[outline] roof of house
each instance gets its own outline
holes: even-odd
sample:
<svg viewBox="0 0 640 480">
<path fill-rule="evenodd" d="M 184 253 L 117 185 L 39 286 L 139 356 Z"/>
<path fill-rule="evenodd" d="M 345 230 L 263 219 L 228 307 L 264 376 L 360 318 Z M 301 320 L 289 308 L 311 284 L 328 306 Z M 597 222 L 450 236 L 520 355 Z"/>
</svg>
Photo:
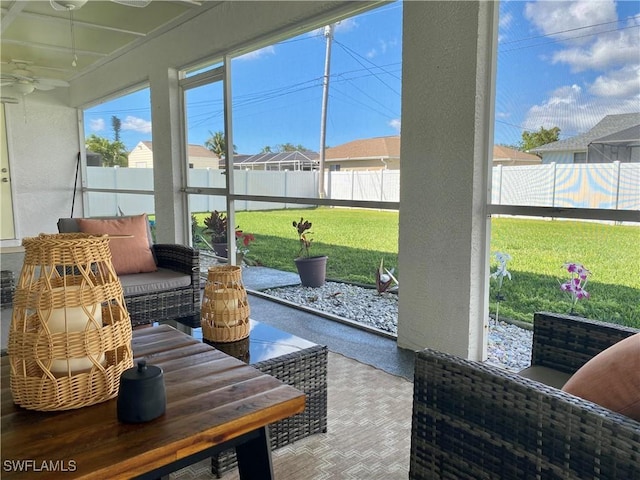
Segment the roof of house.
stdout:
<svg viewBox="0 0 640 480">
<path fill-rule="evenodd" d="M 400 135 L 394 136 L 378 137 L 356 140 L 334 147 L 327 148 L 325 152 L 325 160 L 332 160 L 360 159 L 379 158 L 400 158 Z"/>
<path fill-rule="evenodd" d="M 188 147 L 188 157 L 209 157 L 215 159 L 220 158 L 216 154 L 201 145 L 189 144 Z M 152 141 L 141 141 L 141 143 L 147 147 L 151 151 L 153 151 L 152 145 Z"/>
<path fill-rule="evenodd" d="M 612 134 L 594 140 L 590 143 L 597 144 L 617 145 L 634 146 L 640 146 L 640 124 L 636 125 Z"/>
<path fill-rule="evenodd" d="M 287 164 L 300 163 L 304 165 L 317 165 L 318 153 L 311 151 L 299 151 L 289 151 L 273 153 L 261 153 L 253 155 L 234 155 L 234 165 L 273 164 Z"/>
<path fill-rule="evenodd" d="M 589 144 L 595 140 L 629 128 L 636 125 L 640 125 L 640 112 L 615 115 L 607 115 L 590 130 L 577 136 L 550 143 L 530 150 L 536 153 L 554 151 L 567 151 L 586 150 Z"/>
<path fill-rule="evenodd" d="M 536 155 L 521 151 L 515 149 L 500 145 L 494 145 L 493 150 L 493 161 L 510 161 L 514 163 L 529 162 L 534 162 L 541 163 L 541 158 Z"/>
</svg>

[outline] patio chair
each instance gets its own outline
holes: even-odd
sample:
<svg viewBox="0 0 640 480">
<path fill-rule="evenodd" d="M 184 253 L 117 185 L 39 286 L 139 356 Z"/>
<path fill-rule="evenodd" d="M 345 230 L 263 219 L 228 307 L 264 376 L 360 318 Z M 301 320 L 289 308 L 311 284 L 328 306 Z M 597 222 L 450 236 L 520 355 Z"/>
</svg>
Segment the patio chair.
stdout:
<svg viewBox="0 0 640 480">
<path fill-rule="evenodd" d="M 192 324 L 196 319 L 199 323 L 200 307 L 200 288 L 199 251 L 188 246 L 176 244 L 154 244 L 151 235 L 145 215 L 144 218 L 147 223 L 143 242 L 147 243 L 151 253 L 150 258 L 154 264 L 152 270 L 135 273 L 117 273 L 123 288 L 126 305 L 134 327 L 151 324 L 156 321 L 167 320 L 177 320 Z M 77 218 L 61 218 L 58 222 L 58 230 L 62 233 L 81 232 Z M 134 217 L 107 217 L 98 220 L 111 221 L 134 219 Z"/>
<path fill-rule="evenodd" d="M 416 353 L 410 465 L 410 479 L 442 478 L 455 479 L 640 479 L 640 422 L 591 402 L 540 382 L 486 363 L 466 360 L 446 353 L 426 349 Z M 639 330 L 575 317 L 538 313 L 534 319 L 533 367 L 540 366 L 570 375 L 596 354 Z"/>
</svg>

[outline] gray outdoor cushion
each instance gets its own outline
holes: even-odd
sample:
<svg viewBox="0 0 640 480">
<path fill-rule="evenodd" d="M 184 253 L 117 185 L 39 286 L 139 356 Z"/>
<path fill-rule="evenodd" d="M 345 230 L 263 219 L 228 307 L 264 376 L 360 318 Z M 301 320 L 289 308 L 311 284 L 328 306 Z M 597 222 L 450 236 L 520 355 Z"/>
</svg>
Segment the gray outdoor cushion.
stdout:
<svg viewBox="0 0 640 480">
<path fill-rule="evenodd" d="M 119 277 L 125 296 L 145 294 L 170 290 L 178 288 L 189 287 L 191 284 L 191 276 L 186 274 L 162 268 L 154 272 L 122 275 Z"/>
<path fill-rule="evenodd" d="M 531 366 L 517 373 L 521 376 L 537 381 L 558 389 L 561 389 L 571 376 L 571 374 L 552 369 L 552 368 L 541 366 Z"/>
</svg>

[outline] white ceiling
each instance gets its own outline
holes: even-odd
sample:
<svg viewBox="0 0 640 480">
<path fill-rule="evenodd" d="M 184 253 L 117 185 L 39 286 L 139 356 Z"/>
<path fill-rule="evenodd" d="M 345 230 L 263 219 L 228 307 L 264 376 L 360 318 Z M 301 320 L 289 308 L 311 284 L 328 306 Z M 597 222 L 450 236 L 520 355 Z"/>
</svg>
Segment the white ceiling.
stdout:
<svg viewBox="0 0 640 480">
<path fill-rule="evenodd" d="M 49 89 L 45 79 L 51 79 L 50 84 L 62 85 L 107 62 L 110 57 L 117 56 L 144 42 L 165 32 L 221 2 L 204 0 L 153 0 L 143 8 L 123 5 L 111 0 L 90 0 L 76 10 L 55 11 L 49 0 L 0 0 L 1 14 L 0 47 L 0 71 L 3 77 L 2 95 L 15 94 L 7 76 L 17 68 L 15 60 L 28 62 L 27 69 L 37 78 L 44 78 L 41 89 Z M 74 43 L 78 66 L 72 66 L 74 55 Z M 73 41 L 70 17 L 70 12 L 73 16 Z M 69 0 L 58 0 L 62 3 Z"/>
</svg>

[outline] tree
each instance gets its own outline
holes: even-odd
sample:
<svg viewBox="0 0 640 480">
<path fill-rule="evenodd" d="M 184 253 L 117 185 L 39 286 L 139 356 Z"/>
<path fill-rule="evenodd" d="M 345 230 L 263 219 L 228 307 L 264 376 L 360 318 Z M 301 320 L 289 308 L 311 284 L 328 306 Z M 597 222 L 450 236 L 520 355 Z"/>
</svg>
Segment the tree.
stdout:
<svg viewBox="0 0 640 480">
<path fill-rule="evenodd" d="M 226 154 L 226 139 L 224 134 L 221 130 L 214 133 L 209 130 L 210 137 L 204 142 L 204 146 L 209 150 L 215 154 L 220 158 L 225 158 Z M 233 144 L 233 153 L 236 154 L 237 152 L 237 147 Z"/>
<path fill-rule="evenodd" d="M 112 116 L 111 120 L 112 122 L 112 127 L 114 131 L 114 141 L 116 142 L 120 142 L 120 140 L 121 120 L 116 116 Z"/>
<path fill-rule="evenodd" d="M 520 145 L 520 150 L 527 151 L 540 146 L 557 141 L 559 138 L 560 128 L 556 126 L 550 129 L 546 129 L 541 126 L 539 131 L 535 132 L 530 132 L 524 131 L 522 134 L 522 141 Z"/>
<path fill-rule="evenodd" d="M 294 144 L 288 142 L 288 143 L 281 144 L 276 146 L 276 151 L 280 152 L 301 151 L 307 151 L 308 149 L 302 145 L 300 144 L 296 145 L 292 145 Z"/>
<path fill-rule="evenodd" d="M 101 155 L 103 167 L 111 167 L 115 166 L 126 167 L 128 166 L 128 162 L 125 145 L 120 141 L 109 141 L 108 139 L 92 134 L 85 141 L 86 149 Z"/>
<path fill-rule="evenodd" d="M 310 150 L 301 144 L 295 145 L 289 142 L 276 145 L 274 146 L 268 146 L 263 147 L 261 153 L 276 153 L 298 151 L 308 151 Z"/>
</svg>

